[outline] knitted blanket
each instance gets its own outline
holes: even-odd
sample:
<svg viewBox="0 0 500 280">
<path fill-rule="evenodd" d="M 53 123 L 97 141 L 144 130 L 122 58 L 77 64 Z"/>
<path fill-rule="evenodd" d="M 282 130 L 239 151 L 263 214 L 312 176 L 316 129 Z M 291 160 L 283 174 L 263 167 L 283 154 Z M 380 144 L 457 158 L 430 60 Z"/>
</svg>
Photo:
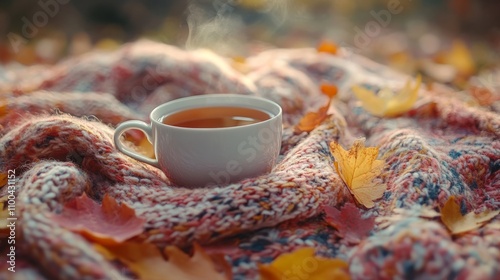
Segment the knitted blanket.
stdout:
<svg viewBox="0 0 500 280">
<path fill-rule="evenodd" d="M 99 202 L 105 194 L 132 207 L 147 222 L 140 240 L 163 247 L 171 244 L 187 249 L 195 242 L 210 250 L 223 253 L 232 266 L 235 279 L 254 279 L 258 277 L 257 264 L 270 262 L 281 254 L 303 247 L 314 247 L 317 255 L 330 258 L 336 257 L 348 261 L 351 279 L 497 279 L 500 272 L 500 216 L 480 228 L 454 237 L 439 220 L 420 217 L 418 210 L 427 207 L 438 211 L 451 195 L 459 197 L 462 212 L 500 209 L 500 117 L 492 105 L 472 106 L 467 98 L 436 86 L 431 90 L 421 87 L 418 101 L 410 111 L 398 117 L 384 118 L 371 116 L 349 90 L 354 83 L 361 83 L 375 87 L 401 88 L 407 77 L 359 56 L 342 51 L 338 54 L 320 53 L 314 49 L 278 49 L 265 51 L 250 57 L 243 64 L 205 50 L 186 51 L 175 47 L 148 41 L 139 41 L 125 45 L 113 53 L 94 52 L 68 59 L 56 65 L 0 69 L 0 126 L 0 171 L 16 170 L 16 274 L 6 271 L 7 239 L 1 238 L 0 279 L 16 276 L 20 279 L 120 279 L 125 276 L 116 264 L 108 261 L 83 237 L 51 221 L 49 213 L 61 211 L 63 203 L 84 193 Z M 124 120 L 135 119 L 147 120 L 150 111 L 159 104 L 181 97 L 207 93 L 233 93 L 258 95 L 278 102 L 284 110 L 284 130 L 279 161 L 270 173 L 225 186 L 211 188 L 189 189 L 173 185 L 160 170 L 132 159 L 117 151 L 112 141 L 113 127 Z M 364 217 L 379 217 L 370 235 L 358 243 L 346 242 L 323 219 L 323 206 L 338 207 L 354 199 L 333 166 L 333 158 L 328 148 L 331 141 L 337 141 L 347 148 L 360 137 L 366 138 L 366 145 L 379 147 L 379 156 L 387 163 L 380 178 L 388 188 L 372 209 L 361 209 Z M 329 117 L 311 132 L 295 133 L 294 127 L 303 115 L 324 105 L 326 98 L 320 91 L 320 83 L 337 84 L 340 90 L 329 110 Z"/>
</svg>

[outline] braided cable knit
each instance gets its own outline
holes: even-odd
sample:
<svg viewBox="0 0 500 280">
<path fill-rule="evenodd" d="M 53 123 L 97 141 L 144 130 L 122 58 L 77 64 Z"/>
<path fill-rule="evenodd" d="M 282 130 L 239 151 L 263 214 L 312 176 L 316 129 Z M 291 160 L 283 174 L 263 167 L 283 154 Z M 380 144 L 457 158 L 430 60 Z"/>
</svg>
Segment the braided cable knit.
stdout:
<svg viewBox="0 0 500 280">
<path fill-rule="evenodd" d="M 120 279 L 120 273 L 87 243 L 84 238 L 61 227 L 53 222 L 47 214 L 53 211 L 61 211 L 63 202 L 76 197 L 90 189 L 90 181 L 86 173 L 72 163 L 53 161 L 41 161 L 33 166 L 22 176 L 18 201 L 20 209 L 20 226 L 22 233 L 22 245 L 27 254 L 41 264 L 52 277 L 58 277 L 64 279 Z"/>
<path fill-rule="evenodd" d="M 21 122 L 25 119 L 19 117 L 27 114 L 34 115 L 42 114 L 47 112 L 56 113 L 62 110 L 66 113 L 76 116 L 86 116 L 90 118 L 100 116 L 101 121 L 108 124 L 116 124 L 131 119 L 143 119 L 142 115 L 138 114 L 118 101 L 114 96 L 102 93 L 85 93 L 87 94 L 64 92 L 66 93 L 58 93 L 43 91 L 36 91 L 25 95 L 7 94 L 2 97 L 6 100 L 2 116 L 0 120 L 0 125 L 7 126 L 11 126 L 17 122 Z"/>
</svg>

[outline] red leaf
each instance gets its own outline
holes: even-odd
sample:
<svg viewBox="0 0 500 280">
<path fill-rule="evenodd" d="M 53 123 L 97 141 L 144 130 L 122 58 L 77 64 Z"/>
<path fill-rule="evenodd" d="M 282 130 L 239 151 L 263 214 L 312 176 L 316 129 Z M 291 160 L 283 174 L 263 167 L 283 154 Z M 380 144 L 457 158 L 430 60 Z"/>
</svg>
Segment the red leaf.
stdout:
<svg viewBox="0 0 500 280">
<path fill-rule="evenodd" d="M 338 235 L 343 238 L 347 243 L 356 244 L 366 237 L 373 228 L 374 226 L 375 217 L 371 217 L 367 219 L 362 219 L 360 209 L 356 207 L 354 203 L 347 203 L 339 210 L 336 208 L 328 206 L 324 206 L 325 219 L 328 224 L 338 230 Z"/>
<path fill-rule="evenodd" d="M 85 194 L 68 202 L 64 206 L 62 213 L 59 215 L 53 215 L 53 220 L 60 225 L 73 231 L 80 233 L 89 239 L 104 245 L 110 245 L 122 242 L 143 232 L 143 228 L 145 220 L 135 215 L 135 210 L 123 203 L 120 205 L 111 197 L 106 194 L 104 197 L 101 205 L 91 199 Z"/>
</svg>

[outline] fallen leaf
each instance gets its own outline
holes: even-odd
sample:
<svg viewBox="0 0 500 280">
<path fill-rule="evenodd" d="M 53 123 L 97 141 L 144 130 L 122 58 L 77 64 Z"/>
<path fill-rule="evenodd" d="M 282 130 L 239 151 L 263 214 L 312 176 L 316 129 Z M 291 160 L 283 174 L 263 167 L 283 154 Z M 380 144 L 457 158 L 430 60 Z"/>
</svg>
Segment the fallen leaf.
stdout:
<svg viewBox="0 0 500 280">
<path fill-rule="evenodd" d="M 8 226 L 10 221 L 6 219 L 10 217 L 9 214 L 7 200 L 8 202 L 8 195 L 3 195 L 5 196 L 0 197 L 0 238 L 6 237 L 9 235 L 10 229 Z"/>
<path fill-rule="evenodd" d="M 160 250 L 154 245 L 150 243 L 143 243 L 125 242 L 123 243 L 117 244 L 105 247 L 99 244 L 94 244 L 94 248 L 106 259 L 110 261 L 119 260 L 131 270 L 140 279 L 168 279 L 164 277 L 170 275 L 171 272 L 167 262 L 164 258 Z"/>
<path fill-rule="evenodd" d="M 230 61 L 232 67 L 236 70 L 240 72 L 245 74 L 249 72 L 250 70 L 250 69 L 246 63 L 246 58 L 242 56 L 234 56 Z"/>
<path fill-rule="evenodd" d="M 405 113 L 411 109 L 418 98 L 418 94 L 421 83 L 421 76 L 418 74 L 415 85 L 412 89 L 409 80 L 403 89 L 396 93 L 391 90 L 386 88 L 382 89 L 377 93 L 366 88 L 357 85 L 353 85 L 352 89 L 356 97 L 361 101 L 363 108 L 373 115 L 380 117 L 394 117 Z"/>
<path fill-rule="evenodd" d="M 73 231 L 78 232 L 89 239 L 101 244 L 106 245 L 120 243 L 143 232 L 144 228 L 145 220 L 135 215 L 135 210 L 123 203 L 120 206 L 113 198 L 106 194 L 104 197 L 101 205 L 91 199 L 85 194 L 72 200 L 65 204 L 62 213 L 57 215 L 52 214 L 53 220 L 60 225 Z"/>
<path fill-rule="evenodd" d="M 382 184 L 377 184 L 373 183 L 373 179 L 379 175 L 384 165 L 384 161 L 376 159 L 378 155 L 378 147 L 364 147 L 364 140 L 358 139 L 354 143 L 351 149 L 347 151 L 338 143 L 334 141 L 330 143 L 330 151 L 335 159 L 334 165 L 337 172 L 352 193 L 357 202 L 368 208 L 374 207 L 373 201 L 379 199 L 385 191 L 386 186 Z"/>
<path fill-rule="evenodd" d="M 338 92 L 338 88 L 332 84 L 322 84 L 320 88 L 322 93 L 327 96 L 329 99 L 326 105 L 320 108 L 319 108 L 317 112 L 308 112 L 299 122 L 295 127 L 295 131 L 298 133 L 303 132 L 309 132 L 318 126 L 328 117 L 327 112 L 330 106 L 332 100 Z"/>
<path fill-rule="evenodd" d="M 215 267 L 216 271 L 220 272 L 224 275 L 225 275 L 227 279 L 233 279 L 232 265 L 226 261 L 225 256 L 224 254 L 211 254 L 205 251 L 206 254 L 208 254 L 213 263 Z"/>
<path fill-rule="evenodd" d="M 179 270 L 178 276 L 170 278 L 173 279 L 221 279 L 230 279 L 217 271 L 216 266 L 208 254 L 207 255 L 199 245 L 195 244 L 194 247 L 194 253 L 191 258 L 176 247 L 172 246 L 166 247 L 164 252 L 169 257 L 169 263 Z"/>
<path fill-rule="evenodd" d="M 323 53 L 327 53 L 335 55 L 338 51 L 338 47 L 335 43 L 327 41 L 323 41 L 318 45 L 317 50 L 318 52 Z"/>
<path fill-rule="evenodd" d="M 130 144 L 134 146 L 138 153 L 139 153 L 147 157 L 154 159 L 155 157 L 154 148 L 147 138 L 144 133 L 140 132 L 142 131 L 132 129 L 132 130 L 127 131 L 127 133 L 125 133 L 125 141 L 130 142 Z"/>
<path fill-rule="evenodd" d="M 417 63 L 413 55 L 406 51 L 402 50 L 400 51 L 396 51 L 389 54 L 388 55 L 388 65 L 396 70 L 406 73 L 414 73 L 416 69 L 417 65 Z"/>
<path fill-rule="evenodd" d="M 204 279 L 223 280 L 230 279 L 224 274 L 217 271 L 216 266 L 212 261 L 210 257 L 205 253 L 201 247 L 195 244 L 194 249 L 194 253 L 192 258 L 179 249 L 172 246 L 166 247 L 164 251 L 165 255 L 168 256 L 168 262 L 164 257 L 161 251 L 154 245 L 150 243 L 141 243 L 126 242 L 106 247 L 95 243 L 95 248 L 108 260 L 118 260 L 125 264 L 130 270 L 136 274 L 139 279 L 148 280 L 158 279 L 167 280 L 200 280 Z"/>
<path fill-rule="evenodd" d="M 7 185 L 8 181 L 8 178 L 7 173 L 0 173 L 0 188 L 1 188 L 6 185 Z"/>
<path fill-rule="evenodd" d="M 155 157 L 154 147 L 151 143 L 147 138 L 148 137 L 143 137 L 139 143 L 138 148 L 138 152 L 150 158 L 154 159 Z"/>
<path fill-rule="evenodd" d="M 326 215 L 325 220 L 329 225 L 337 229 L 337 234 L 350 244 L 357 244 L 368 235 L 373 228 L 375 223 L 375 216 L 363 220 L 360 209 L 352 203 L 347 203 L 339 210 L 333 207 L 327 206 L 323 209 Z"/>
<path fill-rule="evenodd" d="M 465 216 L 461 214 L 460 206 L 455 196 L 450 196 L 450 197 L 445 204 L 441 209 L 441 220 L 450 231 L 453 235 L 458 234 L 473 230 L 481 227 L 485 223 L 493 218 L 500 213 L 500 210 L 493 211 L 487 210 L 481 213 L 477 214 L 473 212 L 466 214 Z"/>
<path fill-rule="evenodd" d="M 465 42 L 461 40 L 455 40 L 452 44 L 451 49 L 445 52 L 437 54 L 434 61 L 438 63 L 451 65 L 462 75 L 467 76 L 472 75 L 476 70 L 476 66 L 471 52 Z"/>
<path fill-rule="evenodd" d="M 291 253 L 283 254 L 278 257 L 270 264 L 258 264 L 258 267 L 261 280 L 301 279 L 316 280 L 334 279 L 341 280 L 351 279 L 348 272 L 348 264 L 344 260 L 338 259 L 332 259 L 322 258 L 314 256 L 314 248 L 301 248 Z"/>
<path fill-rule="evenodd" d="M 338 92 L 338 90 L 337 86 L 333 84 L 323 83 L 322 85 L 321 83 L 320 89 L 322 93 L 330 98 L 329 101 L 330 102 L 335 97 Z"/>
<path fill-rule="evenodd" d="M 474 97 L 481 106 L 489 106 L 493 104 L 495 102 L 500 101 L 500 95 L 496 95 L 489 89 L 485 87 L 481 87 L 473 86 L 469 89 L 470 94 Z"/>
</svg>

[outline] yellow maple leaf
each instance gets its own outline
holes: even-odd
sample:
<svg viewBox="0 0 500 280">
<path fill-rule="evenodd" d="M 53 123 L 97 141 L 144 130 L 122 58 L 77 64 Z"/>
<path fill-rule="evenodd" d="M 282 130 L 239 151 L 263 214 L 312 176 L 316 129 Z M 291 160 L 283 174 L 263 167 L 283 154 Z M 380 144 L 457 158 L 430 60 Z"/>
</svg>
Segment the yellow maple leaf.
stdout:
<svg viewBox="0 0 500 280">
<path fill-rule="evenodd" d="M 192 258 L 176 247 L 172 246 L 166 247 L 164 251 L 165 255 L 168 256 L 168 262 L 164 257 L 161 251 L 154 245 L 150 243 L 143 243 L 126 242 L 105 247 L 99 244 L 94 244 L 94 248 L 104 256 L 108 260 L 119 260 L 123 263 L 142 280 L 160 279 L 165 280 L 202 280 L 206 279 L 223 280 L 229 279 L 228 276 L 217 271 L 216 266 L 210 258 L 201 247 L 195 244 Z"/>
<path fill-rule="evenodd" d="M 466 214 L 465 216 L 461 213 L 459 204 L 455 196 L 451 196 L 444 205 L 441 209 L 441 220 L 450 231 L 453 234 L 458 234 L 473 230 L 481 227 L 485 223 L 493 218 L 500 213 L 500 210 L 493 211 L 487 210 L 481 213 L 477 214 L 473 212 Z"/>
<path fill-rule="evenodd" d="M 418 98 L 418 93 L 421 83 L 421 77 L 419 74 L 417 77 L 415 86 L 412 88 L 409 80 L 403 89 L 396 93 L 388 88 L 381 89 L 377 94 L 373 91 L 357 85 L 353 85 L 352 89 L 356 97 L 361 101 L 363 108 L 373 115 L 380 117 L 394 117 L 404 113 L 411 109 Z"/>
<path fill-rule="evenodd" d="M 322 258 L 314 256 L 314 248 L 302 248 L 290 253 L 281 255 L 270 264 L 258 264 L 258 267 L 261 280 L 301 279 L 318 280 L 331 279 L 346 280 L 350 279 L 348 272 L 348 264 L 344 260 L 338 259 L 332 259 Z"/>
<path fill-rule="evenodd" d="M 380 198 L 385 191 L 386 187 L 384 184 L 374 184 L 373 179 L 379 175 L 384 166 L 384 161 L 376 159 L 379 151 L 378 147 L 365 147 L 363 139 L 357 139 L 354 143 L 350 150 L 346 151 L 340 144 L 334 141 L 330 143 L 330 151 L 335 159 L 334 165 L 337 172 L 347 186 L 357 202 L 368 208 L 374 207 L 373 201 Z"/>
</svg>

